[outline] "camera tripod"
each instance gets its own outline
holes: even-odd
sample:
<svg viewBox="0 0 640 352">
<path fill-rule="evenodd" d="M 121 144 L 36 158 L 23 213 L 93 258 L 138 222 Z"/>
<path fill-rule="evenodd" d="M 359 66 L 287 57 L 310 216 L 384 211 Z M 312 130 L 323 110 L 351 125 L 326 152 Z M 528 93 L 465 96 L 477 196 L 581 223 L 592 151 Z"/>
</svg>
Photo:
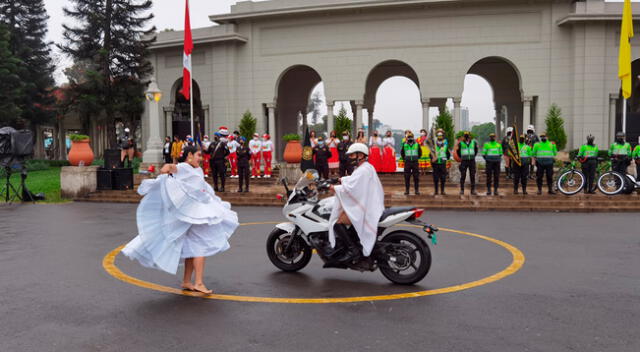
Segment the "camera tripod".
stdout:
<svg viewBox="0 0 640 352">
<path fill-rule="evenodd" d="M 12 184 L 10 179 L 12 172 L 11 167 L 5 165 L 5 183 L 0 194 L 4 196 L 5 202 L 10 203 L 17 199 L 24 202 L 26 201 L 30 201 L 34 202 L 35 200 L 32 195 L 28 190 L 25 185 L 25 181 L 27 177 L 27 173 L 26 168 L 22 165 L 21 175 L 21 179 L 20 184 L 17 188 Z"/>
</svg>

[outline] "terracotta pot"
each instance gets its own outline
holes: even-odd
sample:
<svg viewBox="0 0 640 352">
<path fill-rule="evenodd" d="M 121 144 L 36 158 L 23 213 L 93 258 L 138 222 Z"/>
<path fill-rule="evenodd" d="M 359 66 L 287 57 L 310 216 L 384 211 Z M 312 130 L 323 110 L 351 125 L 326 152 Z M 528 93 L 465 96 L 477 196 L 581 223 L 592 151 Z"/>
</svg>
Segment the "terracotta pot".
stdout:
<svg viewBox="0 0 640 352">
<path fill-rule="evenodd" d="M 94 155 L 92 150 L 89 144 L 90 140 L 88 139 L 81 141 L 72 141 L 71 148 L 68 155 L 68 160 L 72 166 L 81 166 L 79 165 L 87 166 L 91 165 L 94 159 Z"/>
<path fill-rule="evenodd" d="M 283 159 L 288 163 L 300 163 L 302 158 L 302 146 L 299 140 L 288 141 L 285 149 Z"/>
</svg>

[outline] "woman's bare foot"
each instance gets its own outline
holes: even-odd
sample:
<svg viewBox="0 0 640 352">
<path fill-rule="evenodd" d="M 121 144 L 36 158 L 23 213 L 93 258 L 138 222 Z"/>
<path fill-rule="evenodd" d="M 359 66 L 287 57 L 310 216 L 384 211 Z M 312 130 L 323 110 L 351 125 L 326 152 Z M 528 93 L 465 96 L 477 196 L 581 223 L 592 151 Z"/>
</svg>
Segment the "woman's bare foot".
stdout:
<svg viewBox="0 0 640 352">
<path fill-rule="evenodd" d="M 195 289 L 194 285 L 192 283 L 188 282 L 189 283 L 183 283 L 181 284 L 181 288 L 184 290 L 194 291 Z"/>
<path fill-rule="evenodd" d="M 204 284 L 200 283 L 195 285 L 194 284 L 193 289 L 194 291 L 199 292 L 205 294 L 210 294 L 214 292 L 206 287 Z"/>
</svg>

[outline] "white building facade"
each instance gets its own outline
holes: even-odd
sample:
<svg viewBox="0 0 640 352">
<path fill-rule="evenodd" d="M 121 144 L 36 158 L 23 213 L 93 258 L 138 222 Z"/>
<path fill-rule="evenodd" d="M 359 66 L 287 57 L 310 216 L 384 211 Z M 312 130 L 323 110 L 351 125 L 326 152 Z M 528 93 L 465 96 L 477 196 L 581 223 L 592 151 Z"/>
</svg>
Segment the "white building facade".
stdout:
<svg viewBox="0 0 640 352">
<path fill-rule="evenodd" d="M 578 147 L 589 133 L 595 135 L 598 144 L 607 145 L 616 131 L 621 129 L 621 106 L 617 68 L 621 3 L 606 3 L 602 0 L 573 1 L 569 0 L 274 0 L 265 2 L 239 2 L 226 14 L 210 16 L 212 27 L 193 30 L 195 47 L 192 60 L 195 83 L 194 91 L 198 129 L 208 135 L 221 125 L 235 130 L 244 111 L 250 110 L 256 118 L 258 130 L 270 133 L 280 153 L 285 145 L 279 141 L 282 135 L 296 132 L 297 113 L 306 111 L 311 90 L 323 81 L 329 114 L 328 130 L 332 129 L 333 101 L 349 101 L 355 116 L 355 128 L 372 123 L 362 120 L 364 108 L 372 117 L 377 89 L 383 81 L 394 76 L 404 76 L 415 82 L 419 89 L 423 108 L 422 125 L 427 129 L 431 124 L 428 114 L 429 107 L 443 107 L 449 97 L 454 101 L 453 115 L 457 130 L 462 128 L 460 103 L 466 74 L 476 74 L 485 78 L 493 88 L 496 117 L 506 111 L 507 124 L 523 128 L 532 123 L 540 131 L 544 130 L 544 117 L 549 106 L 555 102 L 562 110 L 570 148 Z M 157 116 L 143 116 L 144 140 L 185 133 L 188 129 L 188 105 L 179 92 L 181 85 L 183 32 L 160 32 L 151 50 L 156 82 L 164 93 Z M 640 101 L 631 100 L 627 129 L 631 138 L 640 134 L 640 123 L 634 114 L 640 110 Z M 634 60 L 639 57 L 640 35 L 632 41 Z M 640 64 L 634 63 L 634 78 L 640 73 Z M 150 118 L 160 122 L 150 131 Z M 640 6 L 634 5 L 634 13 L 640 14 Z M 637 77 L 634 82 L 634 95 L 638 85 Z"/>
</svg>

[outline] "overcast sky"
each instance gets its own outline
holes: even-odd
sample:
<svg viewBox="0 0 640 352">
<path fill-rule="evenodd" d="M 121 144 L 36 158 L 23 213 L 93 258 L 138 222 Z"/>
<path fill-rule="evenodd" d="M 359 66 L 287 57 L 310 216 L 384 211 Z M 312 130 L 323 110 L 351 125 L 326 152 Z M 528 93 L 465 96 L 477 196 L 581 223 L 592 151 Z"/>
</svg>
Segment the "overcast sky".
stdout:
<svg viewBox="0 0 640 352">
<path fill-rule="evenodd" d="M 395 128 L 416 130 L 421 127 L 422 115 L 418 88 L 408 79 L 401 77 L 394 77 L 384 82 L 378 90 L 374 117 Z M 483 122 L 493 121 L 495 115 L 492 92 L 490 86 L 483 78 L 473 75 L 467 75 L 461 105 L 469 108 L 470 121 Z M 170 28 L 181 30 L 184 22 L 184 0 L 155 0 L 153 10 L 155 16 L 154 23 L 158 30 Z M 230 7 L 236 0 L 190 0 L 192 28 L 212 25 L 207 15 L 226 13 L 230 12 Z M 62 40 L 62 23 L 68 23 L 69 19 L 64 17 L 62 7 L 71 5 L 68 0 L 44 0 L 50 18 L 49 27 L 49 40 L 58 43 Z M 60 82 L 64 82 L 62 69 L 69 65 L 69 60 L 59 55 L 56 50 L 56 62 L 59 67 L 55 78 Z M 432 109 L 430 115 L 436 114 L 436 110 Z"/>
</svg>

